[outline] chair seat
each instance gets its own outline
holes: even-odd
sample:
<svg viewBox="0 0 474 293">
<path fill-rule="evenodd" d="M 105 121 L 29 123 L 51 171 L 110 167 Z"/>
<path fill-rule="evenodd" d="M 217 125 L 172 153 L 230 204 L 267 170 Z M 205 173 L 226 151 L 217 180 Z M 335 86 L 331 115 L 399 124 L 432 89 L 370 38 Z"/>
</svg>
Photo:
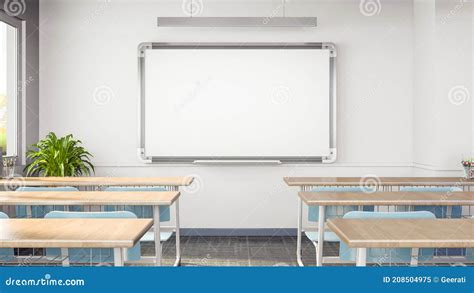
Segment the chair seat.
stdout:
<svg viewBox="0 0 474 293">
<path fill-rule="evenodd" d="M 324 233 L 324 241 L 331 242 L 340 242 L 340 240 L 334 232 L 333 232 L 328 231 Z M 306 232 L 305 230 L 305 235 L 313 242 L 317 242 L 318 240 L 318 232 Z"/>
<path fill-rule="evenodd" d="M 145 242 L 149 241 L 153 242 L 154 240 L 154 232 L 147 232 L 140 240 L 141 242 Z M 173 233 L 174 232 L 160 232 L 161 242 L 164 242 L 170 239 Z"/>
</svg>

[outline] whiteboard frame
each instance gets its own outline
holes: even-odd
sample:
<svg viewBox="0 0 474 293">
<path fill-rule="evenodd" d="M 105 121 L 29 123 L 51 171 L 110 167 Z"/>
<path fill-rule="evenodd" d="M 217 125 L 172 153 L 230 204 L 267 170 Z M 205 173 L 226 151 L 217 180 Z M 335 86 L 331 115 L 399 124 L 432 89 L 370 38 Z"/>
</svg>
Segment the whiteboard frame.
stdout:
<svg viewBox="0 0 474 293">
<path fill-rule="evenodd" d="M 222 162 L 229 165 L 229 161 L 238 164 L 244 162 L 251 164 L 262 164 L 262 162 L 291 163 L 335 163 L 337 156 L 337 135 L 336 131 L 337 105 L 337 92 L 336 88 L 337 82 L 336 62 L 337 56 L 337 51 L 334 43 L 319 42 L 297 43 L 177 43 L 155 42 L 145 42 L 138 45 L 138 88 L 139 106 L 138 155 L 140 160 L 146 163 L 201 163 L 218 164 Z M 227 156 L 223 157 L 196 157 L 172 156 L 174 157 L 148 156 L 145 155 L 145 85 L 145 59 L 147 50 L 158 50 L 161 49 L 268 49 L 301 49 L 330 50 L 330 84 L 329 103 L 330 107 L 329 120 L 329 125 L 330 129 L 329 136 L 330 156 L 324 156 L 296 157 L 291 156 L 285 157 L 268 157 L 264 156 L 254 157 L 231 157 Z"/>
</svg>

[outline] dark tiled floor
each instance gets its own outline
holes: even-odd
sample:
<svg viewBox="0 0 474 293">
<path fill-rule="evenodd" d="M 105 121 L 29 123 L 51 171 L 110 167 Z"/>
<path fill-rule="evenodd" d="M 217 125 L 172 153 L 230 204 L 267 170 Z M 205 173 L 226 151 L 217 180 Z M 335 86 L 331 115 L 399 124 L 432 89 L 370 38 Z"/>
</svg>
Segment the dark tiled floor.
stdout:
<svg viewBox="0 0 474 293">
<path fill-rule="evenodd" d="M 182 266 L 297 266 L 296 255 L 296 237 L 287 236 L 261 237 L 205 237 L 193 236 L 191 237 L 181 237 Z M 306 237 L 302 237 L 302 255 L 303 261 L 306 266 L 315 266 L 315 249 L 312 243 Z M 43 257 L 28 257 L 20 259 L 17 265 L 61 265 L 61 258 L 50 260 Z M 167 266 L 173 265 L 175 258 L 175 238 L 173 237 L 163 244 L 163 264 Z M 337 243 L 325 242 L 324 251 L 324 256 L 337 256 L 339 248 Z M 154 242 L 141 242 L 142 252 L 142 256 L 154 256 Z M 152 259 L 145 260 L 129 265 L 136 266 L 149 266 L 153 265 Z M 454 266 L 465 265 L 458 260 L 451 263 L 435 264 L 423 264 L 426 265 L 450 265 Z M 30 256 L 32 253 L 31 249 L 20 249 L 21 255 Z M 42 255 L 43 250 L 39 249 L 33 253 L 37 256 Z M 99 264 L 111 266 L 110 262 Z M 326 266 L 335 264 L 325 263 Z M 89 264 L 78 264 L 81 265 L 91 265 Z M 406 263 L 400 265 L 410 265 Z M 0 266 L 2 262 L 0 259 Z"/>
<path fill-rule="evenodd" d="M 284 237 L 280 236 L 266 237 L 181 237 L 181 248 L 182 260 L 181 264 L 184 266 L 296 266 L 296 237 Z M 302 247 L 302 257 L 305 265 L 315 265 L 315 249 L 312 243 L 307 239 L 303 238 Z M 164 243 L 163 250 L 164 264 L 170 264 L 174 261 L 175 255 L 175 239 L 173 238 Z M 338 243 L 325 243 L 324 252 L 324 256 L 338 256 Z M 142 244 L 142 255 L 147 256 L 154 256 L 154 244 L 151 242 L 146 242 Z"/>
</svg>

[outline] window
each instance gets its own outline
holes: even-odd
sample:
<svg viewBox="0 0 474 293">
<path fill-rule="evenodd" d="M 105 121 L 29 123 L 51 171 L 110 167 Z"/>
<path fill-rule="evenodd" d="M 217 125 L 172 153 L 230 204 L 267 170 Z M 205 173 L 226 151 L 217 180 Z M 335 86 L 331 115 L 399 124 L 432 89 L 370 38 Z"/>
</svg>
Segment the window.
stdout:
<svg viewBox="0 0 474 293">
<path fill-rule="evenodd" d="M 18 109 L 18 104 L 21 97 L 22 88 L 21 83 L 21 70 L 20 53 L 21 47 L 20 43 L 21 37 L 21 21 L 0 11 L 0 146 L 4 155 L 11 156 L 17 156 L 18 152 L 18 124 L 19 120 Z"/>
</svg>

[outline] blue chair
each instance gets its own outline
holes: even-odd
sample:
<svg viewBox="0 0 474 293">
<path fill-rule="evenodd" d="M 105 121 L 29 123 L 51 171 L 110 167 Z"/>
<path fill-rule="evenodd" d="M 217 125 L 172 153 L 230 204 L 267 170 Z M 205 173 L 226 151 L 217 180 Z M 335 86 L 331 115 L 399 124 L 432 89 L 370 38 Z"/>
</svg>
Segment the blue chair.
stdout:
<svg viewBox="0 0 474 293">
<path fill-rule="evenodd" d="M 76 263 L 95 263 L 114 262 L 114 256 L 113 249 L 108 248 L 102 249 L 93 249 L 76 248 L 68 250 L 69 261 Z M 52 211 L 45 215 L 45 218 L 56 219 L 79 218 L 138 218 L 133 213 L 125 211 L 109 212 L 74 212 Z M 138 242 L 133 248 L 127 249 L 127 260 L 133 261 L 135 260 L 139 260 L 141 255 L 140 249 L 140 243 Z M 48 248 L 46 251 L 46 257 L 53 259 L 57 258 L 62 255 L 60 249 L 52 248 L 54 249 Z"/>
<path fill-rule="evenodd" d="M 371 248 L 367 250 L 367 262 L 382 264 L 385 263 L 410 263 L 412 256 L 411 249 L 409 248 L 390 249 L 382 248 Z M 427 211 L 405 212 L 366 212 L 354 211 L 346 214 L 343 218 L 346 219 L 368 219 L 366 218 L 375 219 L 434 219 L 436 218 L 434 214 Z M 355 261 L 356 257 L 356 249 L 349 248 L 345 243 L 341 242 L 339 254 L 342 261 Z M 420 249 L 418 255 L 418 261 L 427 261 L 433 258 L 434 249 Z"/>
<path fill-rule="evenodd" d="M 401 187 L 399 192 L 438 192 L 443 193 L 458 192 L 462 192 L 463 190 L 457 187 Z M 435 214 L 437 218 L 447 218 L 447 206 L 415 206 L 414 209 L 416 211 L 429 211 Z M 462 211 L 460 206 L 452 206 L 451 217 L 453 218 L 460 218 Z"/>
<path fill-rule="evenodd" d="M 357 192 L 361 193 L 364 192 L 366 193 L 375 191 L 375 189 L 368 189 L 368 187 L 345 187 L 343 186 L 339 187 L 318 187 L 311 190 L 311 192 Z M 341 217 L 345 214 L 351 211 L 355 211 L 359 209 L 359 206 L 345 206 L 341 207 L 331 206 L 327 206 L 325 214 L 325 221 L 330 218 Z M 308 206 L 308 222 L 317 222 L 319 218 L 319 206 Z M 340 242 L 340 240 L 335 233 L 328 231 L 324 231 L 324 240 L 328 242 Z M 318 232 L 309 231 L 305 231 L 305 235 L 311 240 L 317 250 Z M 365 211 L 373 211 L 375 207 L 371 206 L 364 206 L 363 209 Z"/>
<path fill-rule="evenodd" d="M 460 192 L 464 191 L 460 188 L 456 187 L 401 187 L 399 192 L 438 192 L 443 193 Z M 448 207 L 444 206 L 414 206 L 413 209 L 415 211 L 429 211 L 435 214 L 436 218 L 447 218 Z M 464 255 L 464 249 L 451 248 L 449 249 L 444 248 L 442 249 L 436 249 L 435 255 L 440 256 L 445 256 Z M 462 206 L 451 206 L 451 218 L 460 218 L 462 215 Z"/>
<path fill-rule="evenodd" d="M 20 187 L 15 191 L 22 191 L 20 192 L 31 191 L 37 191 L 54 192 L 63 191 L 65 192 L 78 191 L 78 189 L 73 187 Z M 31 210 L 32 214 L 32 218 L 42 218 L 48 213 L 55 210 L 62 211 L 64 210 L 64 206 L 32 206 Z M 16 206 L 15 209 L 17 218 L 27 218 L 27 213 L 26 206 Z M 80 211 L 82 207 L 78 206 L 72 206 L 68 208 L 72 211 Z"/>
<path fill-rule="evenodd" d="M 116 192 L 127 192 L 134 191 L 153 192 L 168 191 L 163 187 L 109 187 L 105 189 L 105 191 Z M 123 206 L 123 210 L 131 212 L 135 214 L 139 218 L 153 218 L 153 208 L 150 206 Z M 159 206 L 160 216 L 160 222 L 165 222 L 170 221 L 170 206 Z M 163 242 L 168 240 L 172 236 L 172 232 L 168 232 L 162 231 L 160 234 L 161 241 Z M 154 241 L 154 232 L 147 232 L 140 241 Z M 117 211 L 117 206 L 105 206 L 104 211 Z"/>
<path fill-rule="evenodd" d="M 15 259 L 14 254 L 14 249 L 12 248 L 0 248 L 0 262 L 5 261 L 11 261 Z M 8 215 L 2 212 L 0 212 L 0 220 L 3 219 L 7 219 L 9 218 Z"/>
</svg>

